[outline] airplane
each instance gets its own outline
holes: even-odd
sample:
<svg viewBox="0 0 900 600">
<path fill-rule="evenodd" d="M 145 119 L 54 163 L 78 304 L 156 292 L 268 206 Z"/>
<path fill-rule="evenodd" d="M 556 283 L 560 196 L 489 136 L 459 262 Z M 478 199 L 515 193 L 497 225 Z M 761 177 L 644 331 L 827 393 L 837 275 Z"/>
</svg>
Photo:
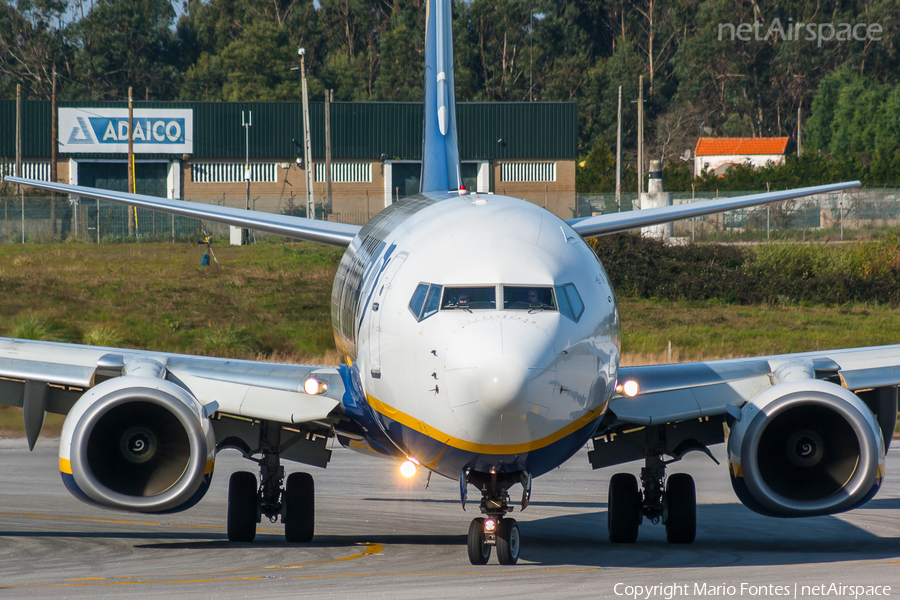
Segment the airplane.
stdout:
<svg viewBox="0 0 900 600">
<path fill-rule="evenodd" d="M 666 468 L 689 452 L 727 442 L 729 476 L 740 501 L 758 513 L 785 518 L 832 514 L 864 505 L 878 490 L 897 413 L 900 345 L 653 366 L 620 367 L 620 318 L 611 280 L 585 240 L 655 224 L 859 186 L 857 181 L 563 221 L 532 202 L 496 194 L 467 193 L 461 181 L 456 130 L 450 0 L 427 0 L 425 115 L 421 193 L 391 204 L 362 227 L 13 177 L 9 183 L 132 205 L 346 248 L 334 279 L 331 306 L 335 342 L 343 361 L 339 366 L 283 364 L 0 338 L 0 401 L 22 408 L 29 448 L 34 446 L 46 412 L 66 414 L 59 445 L 59 469 L 67 489 L 80 500 L 105 508 L 146 513 L 169 513 L 193 507 L 209 489 L 217 452 L 231 448 L 258 465 L 258 473 L 238 471 L 229 480 L 226 523 L 229 541 L 252 542 L 261 518 L 281 519 L 288 542 L 309 543 L 315 530 L 315 484 L 310 473 L 284 474 L 283 460 L 324 468 L 330 460 L 328 441 L 457 480 L 463 509 L 474 489 L 480 513 L 468 526 L 467 551 L 471 564 L 486 565 L 494 549 L 501 565 L 516 564 L 522 544 L 511 495 L 521 493 L 520 509 L 528 506 L 534 479 L 563 463 L 591 440 L 590 463 L 595 469 L 643 459 L 641 477 L 620 473 L 609 479 L 607 532 L 612 543 L 635 543 L 642 520 L 664 524 L 669 543 L 692 543 L 696 534 L 696 490 L 690 474 L 666 475 Z"/>
</svg>

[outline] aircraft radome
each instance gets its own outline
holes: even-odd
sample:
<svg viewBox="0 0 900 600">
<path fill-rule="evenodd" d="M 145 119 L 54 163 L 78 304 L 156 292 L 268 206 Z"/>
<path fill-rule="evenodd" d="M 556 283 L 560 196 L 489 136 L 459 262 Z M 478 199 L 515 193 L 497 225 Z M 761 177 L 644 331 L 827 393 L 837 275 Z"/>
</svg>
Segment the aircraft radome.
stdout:
<svg viewBox="0 0 900 600">
<path fill-rule="evenodd" d="M 882 482 L 885 453 L 897 414 L 900 348 L 895 346 L 620 369 L 619 314 L 608 276 L 584 239 L 649 225 L 858 186 L 852 182 L 564 221 L 530 202 L 496 194 L 466 194 L 459 177 L 449 0 L 427 1 L 425 125 L 421 194 L 388 206 L 363 227 L 10 177 L 6 181 L 58 192 L 128 204 L 346 248 L 333 285 L 332 315 L 336 344 L 345 361 L 339 366 L 277 364 L 11 339 L 0 339 L 0 399 L 23 409 L 28 441 L 33 446 L 46 411 L 67 414 L 60 440 L 59 465 L 66 487 L 81 500 L 108 508 L 148 513 L 184 510 L 195 504 L 208 489 L 217 452 L 230 447 L 257 461 L 260 473 L 236 472 L 229 482 L 227 528 L 229 540 L 253 541 L 260 517 L 281 518 L 289 542 L 310 542 L 314 526 L 314 484 L 311 475 L 297 472 L 284 479 L 282 459 L 324 468 L 330 459 L 327 441 L 425 468 L 459 482 L 461 503 L 478 504 L 481 514 L 469 526 L 468 555 L 473 564 L 486 564 L 494 547 L 502 565 L 517 562 L 521 542 L 516 521 L 508 516 L 516 499 L 525 508 L 534 479 L 559 465 L 592 439 L 591 463 L 595 469 L 642 458 L 646 462 L 640 478 L 620 473 L 609 481 L 609 540 L 619 543 L 635 542 L 642 518 L 664 523 L 669 542 L 688 543 L 695 539 L 695 486 L 689 474 L 665 475 L 666 465 L 689 452 L 727 441 L 730 479 L 741 501 L 756 512 L 785 518 L 830 514 L 860 506 L 873 497 Z"/>
</svg>

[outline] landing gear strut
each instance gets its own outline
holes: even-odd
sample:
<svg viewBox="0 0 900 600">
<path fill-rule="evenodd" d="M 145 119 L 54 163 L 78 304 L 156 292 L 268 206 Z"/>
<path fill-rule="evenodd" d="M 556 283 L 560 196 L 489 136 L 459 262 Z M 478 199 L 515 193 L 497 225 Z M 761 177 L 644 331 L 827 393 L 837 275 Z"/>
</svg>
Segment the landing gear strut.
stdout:
<svg viewBox="0 0 900 600">
<path fill-rule="evenodd" d="M 666 465 L 680 459 L 683 453 L 679 453 L 674 460 L 666 461 L 661 458 L 666 448 L 662 428 L 650 427 L 647 431 L 645 463 L 640 476 L 643 493 L 639 491 L 636 476 L 619 472 L 610 479 L 608 502 L 608 520 L 609 540 L 614 543 L 634 543 L 637 539 L 639 525 L 645 516 L 653 523 L 661 522 L 665 525 L 667 540 L 671 543 L 690 543 L 694 541 L 696 532 L 696 495 L 694 481 L 690 475 L 683 473 L 674 474 L 666 478 L 665 473 Z"/>
<path fill-rule="evenodd" d="M 286 484 L 283 489 L 284 469 L 280 462 L 280 454 L 286 448 L 281 445 L 281 427 L 264 421 L 261 423 L 260 446 L 258 452 L 262 454 L 262 459 L 253 459 L 246 452 L 244 456 L 258 463 L 260 470 L 259 479 L 251 472 L 237 472 L 232 475 L 229 484 L 227 523 L 228 540 L 235 542 L 253 542 L 256 532 L 256 526 L 264 516 L 274 523 L 280 515 L 285 528 L 285 538 L 292 543 L 307 543 L 313 539 L 315 516 L 314 482 L 312 476 L 306 473 L 294 473 L 288 476 Z"/>
<path fill-rule="evenodd" d="M 495 472 L 481 479 L 478 474 L 473 473 L 470 480 L 464 477 L 463 485 L 468 481 L 480 484 L 482 491 L 481 512 L 487 516 L 475 518 L 470 524 L 468 536 L 468 555 L 472 565 L 486 565 L 494 548 L 496 548 L 498 561 L 503 565 L 512 565 L 518 562 L 520 548 L 520 535 L 516 519 L 505 517 L 514 510 L 509 504 L 508 488 L 516 483 L 522 483 L 524 489 L 522 508 L 526 507 L 530 493 L 530 476 L 519 474 L 499 478 Z"/>
</svg>

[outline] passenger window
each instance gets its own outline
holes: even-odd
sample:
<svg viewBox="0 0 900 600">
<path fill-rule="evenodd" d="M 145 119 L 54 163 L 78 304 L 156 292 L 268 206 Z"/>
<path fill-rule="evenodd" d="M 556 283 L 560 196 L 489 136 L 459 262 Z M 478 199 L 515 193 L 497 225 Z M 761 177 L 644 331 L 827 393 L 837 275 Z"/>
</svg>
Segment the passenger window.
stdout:
<svg viewBox="0 0 900 600">
<path fill-rule="evenodd" d="M 577 290 L 573 284 L 566 284 L 562 286 L 555 287 L 560 312 L 572 320 L 577 322 L 583 313 L 584 309 L 584 305 Z"/>
<path fill-rule="evenodd" d="M 473 310 L 496 309 L 496 289 L 492 287 L 446 287 L 443 300 L 441 306 L 441 310 L 453 310 L 451 309 Z"/>
<path fill-rule="evenodd" d="M 423 283 L 418 286 L 415 291 L 409 304 L 409 308 L 415 318 L 419 320 L 429 287 L 429 285 Z"/>
<path fill-rule="evenodd" d="M 557 310 L 556 304 L 553 297 L 552 288 L 548 287 L 528 286 L 503 286 L 503 305 L 504 309 L 517 310 Z"/>
</svg>

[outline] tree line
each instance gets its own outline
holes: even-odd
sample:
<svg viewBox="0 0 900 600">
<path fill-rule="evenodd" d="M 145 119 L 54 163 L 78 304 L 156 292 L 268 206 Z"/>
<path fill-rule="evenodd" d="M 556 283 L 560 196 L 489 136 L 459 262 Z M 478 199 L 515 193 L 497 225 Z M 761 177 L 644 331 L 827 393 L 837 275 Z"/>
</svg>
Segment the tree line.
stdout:
<svg viewBox="0 0 900 600">
<path fill-rule="evenodd" d="M 796 136 L 798 118 L 803 122 L 803 151 L 826 158 L 809 157 L 808 177 L 823 170 L 843 174 L 848 168 L 870 181 L 895 181 L 900 159 L 900 55 L 900 4 L 892 0 L 838 0 L 826 4 L 805 0 L 457 0 L 453 1 L 457 96 L 460 101 L 576 101 L 579 105 L 579 155 L 597 160 L 615 150 L 618 90 L 622 85 L 624 154 L 630 162 L 636 155 L 638 77 L 644 78 L 646 152 L 680 173 L 677 157 L 695 146 L 697 136 Z M 337 101 L 418 101 L 422 100 L 425 0 L 187 0 L 177 5 L 167 0 L 4 0 L 0 5 L 0 98 L 14 98 L 17 83 L 29 98 L 50 98 L 52 71 L 58 72 L 60 99 L 121 100 L 133 86 L 136 100 L 297 101 L 300 97 L 298 47 L 304 47 L 310 93 L 314 100 L 331 88 Z M 876 25 L 879 35 L 841 36 L 841 31 L 871 32 Z M 588 177 L 596 185 L 608 172 Z"/>
</svg>

